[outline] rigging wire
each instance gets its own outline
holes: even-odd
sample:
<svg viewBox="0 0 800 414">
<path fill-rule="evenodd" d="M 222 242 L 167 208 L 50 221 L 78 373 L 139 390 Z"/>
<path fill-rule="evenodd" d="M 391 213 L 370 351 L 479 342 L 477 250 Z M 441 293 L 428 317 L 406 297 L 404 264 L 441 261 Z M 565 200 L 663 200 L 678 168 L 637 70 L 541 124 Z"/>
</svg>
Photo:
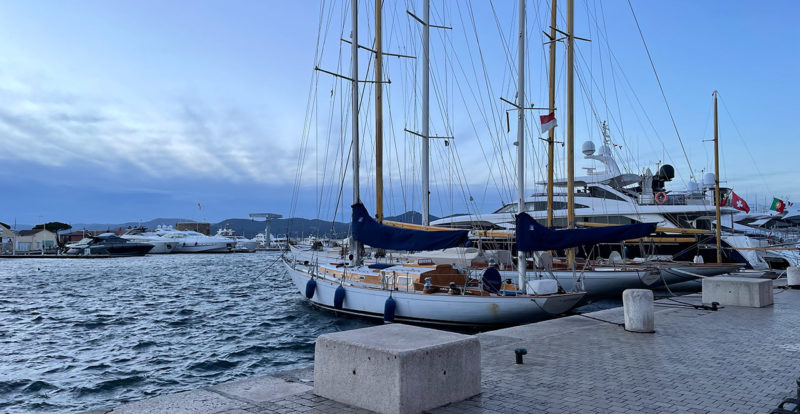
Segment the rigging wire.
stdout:
<svg viewBox="0 0 800 414">
<path fill-rule="evenodd" d="M 689 168 L 690 176 L 693 180 L 695 179 L 694 172 L 692 169 L 690 161 L 678 129 L 677 124 L 673 115 L 668 101 L 653 60 L 651 54 L 647 45 L 641 28 L 633 8 L 631 1 L 627 0 L 630 10 L 632 14 L 649 60 L 652 69 L 657 81 L 660 90 L 679 142 Z"/>
</svg>

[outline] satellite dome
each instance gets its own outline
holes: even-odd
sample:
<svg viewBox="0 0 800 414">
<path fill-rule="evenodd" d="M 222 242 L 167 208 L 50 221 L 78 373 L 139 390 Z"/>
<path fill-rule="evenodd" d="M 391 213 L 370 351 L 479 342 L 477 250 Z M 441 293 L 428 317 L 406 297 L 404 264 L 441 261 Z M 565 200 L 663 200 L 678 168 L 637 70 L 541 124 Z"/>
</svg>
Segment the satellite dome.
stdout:
<svg viewBox="0 0 800 414">
<path fill-rule="evenodd" d="M 710 173 L 705 173 L 703 176 L 702 182 L 704 187 L 714 187 L 716 182 L 715 178 L 715 174 L 708 172 Z"/>
<path fill-rule="evenodd" d="M 594 154 L 596 148 L 595 147 L 594 143 L 591 141 L 587 141 L 582 144 L 582 153 L 586 156 L 590 156 Z"/>
<path fill-rule="evenodd" d="M 699 185 L 696 181 L 692 180 L 688 182 L 687 189 L 690 192 L 695 192 L 699 191 Z"/>
</svg>

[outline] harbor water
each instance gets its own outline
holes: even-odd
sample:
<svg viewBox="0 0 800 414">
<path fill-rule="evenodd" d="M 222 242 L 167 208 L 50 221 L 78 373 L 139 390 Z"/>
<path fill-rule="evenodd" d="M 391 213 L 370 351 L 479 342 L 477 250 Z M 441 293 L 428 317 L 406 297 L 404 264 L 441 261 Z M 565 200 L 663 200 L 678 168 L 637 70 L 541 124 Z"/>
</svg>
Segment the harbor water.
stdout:
<svg viewBox="0 0 800 414">
<path fill-rule="evenodd" d="M 0 259 L 0 412 L 79 412 L 212 385 L 232 380 L 310 366 L 313 362 L 314 340 L 324 333 L 370 326 L 375 323 L 362 319 L 336 316 L 312 308 L 290 282 L 277 253 L 241 254 L 153 255 L 142 257 L 98 259 Z M 620 301 L 605 301 L 582 307 L 581 312 L 620 306 Z"/>
<path fill-rule="evenodd" d="M 314 341 L 320 334 L 372 325 L 367 321 L 350 318 L 337 318 L 330 314 L 316 311 L 306 304 L 291 284 L 275 253 L 211 255 L 154 255 L 142 257 L 82 260 L 78 259 L 0 259 L 0 412 L 78 412 L 251 376 L 308 366 L 313 362 Z"/>
</svg>

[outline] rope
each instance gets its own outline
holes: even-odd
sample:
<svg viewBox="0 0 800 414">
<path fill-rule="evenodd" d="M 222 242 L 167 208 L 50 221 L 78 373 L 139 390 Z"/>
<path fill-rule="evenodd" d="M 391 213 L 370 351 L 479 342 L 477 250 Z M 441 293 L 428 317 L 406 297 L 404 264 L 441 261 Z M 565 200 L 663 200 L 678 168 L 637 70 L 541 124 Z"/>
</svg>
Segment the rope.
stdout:
<svg viewBox="0 0 800 414">
<path fill-rule="evenodd" d="M 675 120 L 658 74 L 656 68 L 639 23 L 630 0 L 627 0 L 628 4 L 632 14 L 642 41 L 653 71 L 666 106 L 672 123 L 685 158 L 690 172 L 690 177 L 694 180 L 695 178 L 688 155 L 682 140 Z"/>
<path fill-rule="evenodd" d="M 620 323 L 606 320 L 599 318 L 594 317 L 583 314 L 578 313 L 576 316 L 580 316 L 589 319 L 614 325 L 621 327 L 623 327 L 625 323 Z"/>
</svg>

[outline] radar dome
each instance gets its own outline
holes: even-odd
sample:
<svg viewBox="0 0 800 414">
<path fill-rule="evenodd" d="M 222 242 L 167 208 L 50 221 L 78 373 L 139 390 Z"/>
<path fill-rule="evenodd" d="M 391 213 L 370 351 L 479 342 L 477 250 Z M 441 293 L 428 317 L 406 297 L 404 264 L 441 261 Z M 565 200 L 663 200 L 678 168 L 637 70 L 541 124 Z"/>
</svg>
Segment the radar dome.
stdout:
<svg viewBox="0 0 800 414">
<path fill-rule="evenodd" d="M 696 181 L 692 180 L 688 182 L 687 189 L 690 192 L 695 192 L 699 191 L 699 185 Z"/>
<path fill-rule="evenodd" d="M 702 182 L 704 187 L 714 187 L 715 185 L 715 175 L 716 174 L 708 172 L 710 173 L 705 173 L 703 176 Z"/>
<path fill-rule="evenodd" d="M 582 153 L 586 156 L 590 156 L 594 154 L 596 147 L 595 149 L 595 144 L 591 141 L 587 141 L 582 144 Z"/>
</svg>

